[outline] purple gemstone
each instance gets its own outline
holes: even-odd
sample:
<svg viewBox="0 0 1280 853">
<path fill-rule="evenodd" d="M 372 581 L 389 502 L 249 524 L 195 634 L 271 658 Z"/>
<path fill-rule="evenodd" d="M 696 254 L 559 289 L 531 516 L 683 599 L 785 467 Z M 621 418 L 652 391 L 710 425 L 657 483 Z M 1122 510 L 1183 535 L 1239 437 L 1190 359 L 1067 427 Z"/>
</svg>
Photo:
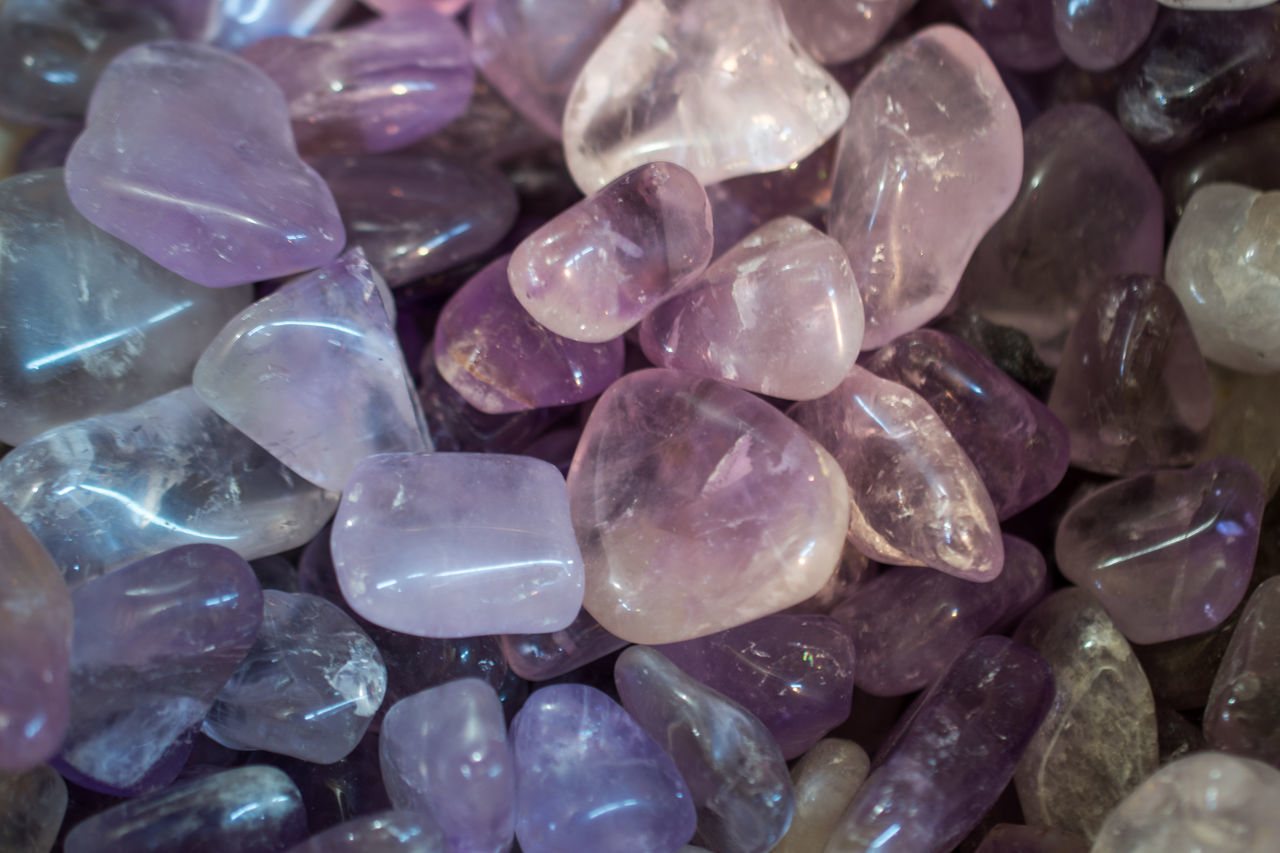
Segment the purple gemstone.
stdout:
<svg viewBox="0 0 1280 853">
<path fill-rule="evenodd" d="M 447 845 L 443 833 L 429 814 L 392 811 L 354 818 L 313 836 L 303 843 L 290 848 L 286 853 L 460 853 Z"/>
<path fill-rule="evenodd" d="M 500 638 L 503 655 L 513 671 L 523 678 L 533 681 L 543 681 L 563 675 L 626 646 L 627 642 L 607 632 L 584 608 L 570 625 L 559 631 L 549 633 L 505 635 Z"/>
</svg>

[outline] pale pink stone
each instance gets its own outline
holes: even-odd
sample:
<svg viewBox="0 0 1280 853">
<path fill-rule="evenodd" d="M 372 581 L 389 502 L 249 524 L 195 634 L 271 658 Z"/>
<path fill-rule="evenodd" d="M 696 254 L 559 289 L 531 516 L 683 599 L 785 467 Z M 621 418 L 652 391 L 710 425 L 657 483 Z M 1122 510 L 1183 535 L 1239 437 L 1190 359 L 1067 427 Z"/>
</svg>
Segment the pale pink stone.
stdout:
<svg viewBox="0 0 1280 853">
<path fill-rule="evenodd" d="M 453 15 L 463 10 L 470 4 L 472 0 L 365 0 L 366 4 L 384 14 L 390 14 L 424 8 L 428 8 L 446 15 Z"/>
<path fill-rule="evenodd" d="M 844 63 L 858 58 L 871 51 L 885 36 L 897 20 L 915 5 L 916 0 L 780 0 L 787 21 L 801 45 L 818 60 L 826 64 Z"/>
<path fill-rule="evenodd" d="M 832 199 L 830 232 L 845 248 L 862 291 L 867 315 L 863 347 L 871 350 L 930 321 L 947 305 L 977 244 L 1014 200 L 1023 171 L 1022 131 L 1017 109 L 989 57 L 972 37 L 949 25 L 925 30 L 887 54 L 854 90 L 849 119 L 841 136 Z"/>
<path fill-rule="evenodd" d="M 848 114 L 848 98 L 842 86 L 798 47 L 775 0 L 636 0 L 591 55 L 571 90 L 563 124 L 566 162 L 579 188 L 588 193 L 642 163 L 661 159 L 683 165 L 707 184 L 738 176 L 781 169 L 813 152 L 840 128 Z"/>
<path fill-rule="evenodd" d="M 852 489 L 850 537 L 872 559 L 895 564 L 925 565 L 956 576 L 979 582 L 993 580 L 1003 568 L 1004 551 L 994 505 L 975 467 L 928 403 L 913 391 L 855 366 L 847 379 L 833 392 L 820 399 L 797 404 L 791 411 L 792 417 L 836 457 Z"/>
<path fill-rule="evenodd" d="M 586 571 L 585 609 L 607 630 L 626 641 L 669 644 L 725 630 L 804 601 L 823 587 L 840 557 L 848 522 L 848 488 L 835 460 L 776 409 L 748 393 L 723 383 L 672 370 L 656 369 L 627 374 L 604 393 L 591 413 L 570 469 L 568 481 L 572 516 Z"/>
<path fill-rule="evenodd" d="M 713 245 L 711 203 L 697 178 L 681 167 L 668 163 L 649 163 L 631 171 L 566 210 L 524 240 L 513 253 L 507 271 L 513 293 L 530 315 L 553 333 L 575 340 L 600 344 L 622 335 L 670 294 L 691 283 L 710 261 Z"/>
<path fill-rule="evenodd" d="M 845 252 L 837 242 L 797 217 L 782 217 L 762 226 L 716 260 L 692 286 L 663 303 L 642 323 L 640 340 L 646 356 L 655 364 L 722 379 L 741 388 L 785 399 L 804 400 L 820 397 L 836 388 L 854 365 L 864 332 L 863 303 Z"/>
</svg>

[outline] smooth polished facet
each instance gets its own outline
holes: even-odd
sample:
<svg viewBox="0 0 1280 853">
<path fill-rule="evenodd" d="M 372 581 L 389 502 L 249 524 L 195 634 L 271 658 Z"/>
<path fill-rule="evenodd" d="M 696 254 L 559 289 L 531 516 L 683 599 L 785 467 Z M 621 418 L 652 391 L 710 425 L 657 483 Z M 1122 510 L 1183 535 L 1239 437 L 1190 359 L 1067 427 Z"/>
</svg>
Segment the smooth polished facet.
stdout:
<svg viewBox="0 0 1280 853">
<path fill-rule="evenodd" d="M 302 36 L 331 29 L 356 6 L 355 0 L 255 0 L 251 4 L 239 0 L 146 0 L 173 20 L 179 36 L 184 39 L 209 43 L 234 51 L 261 39 L 284 35 Z"/>
<path fill-rule="evenodd" d="M 1263 582 L 1250 597 L 1212 684 L 1205 713 L 1204 732 L 1209 744 L 1218 749 L 1265 761 L 1274 766 L 1280 763 L 1280 577 Z"/>
<path fill-rule="evenodd" d="M 861 747 L 851 741 L 834 738 L 818 741 L 793 767 L 791 773 L 794 788 L 795 810 L 791 825 L 787 833 L 771 853 L 820 853 L 836 824 L 869 772 L 870 759 Z"/>
<path fill-rule="evenodd" d="M 532 681 L 543 681 L 563 675 L 626 646 L 627 642 L 608 632 L 584 608 L 568 627 L 556 632 L 533 634 L 503 635 L 500 639 L 503 655 L 513 671 L 522 678 Z"/>
<path fill-rule="evenodd" d="M 1158 11 L 1157 0 L 1053 0 L 1054 29 L 1058 43 L 1071 63 L 1090 71 L 1105 71 L 1116 67 L 1133 55 L 1150 33 Z"/>
<path fill-rule="evenodd" d="M 788 24 L 801 46 L 817 60 L 828 65 L 844 63 L 858 58 L 872 51 L 882 40 L 897 21 L 915 5 L 916 0 L 793 0 L 782 0 L 781 4 Z"/>
<path fill-rule="evenodd" d="M 301 844 L 290 848 L 286 853 L 452 853 L 443 834 L 430 814 L 390 811 L 354 818 L 313 836 Z"/>
<path fill-rule="evenodd" d="M 224 545 L 250 560 L 299 547 L 313 538 L 333 512 L 339 498 L 303 480 L 203 404 L 189 387 L 161 396 L 126 411 L 68 423 L 24 443 L 0 460 L 0 500 L 13 509 L 48 550 L 72 586 L 119 566 L 180 545 L 202 543 Z"/>
</svg>

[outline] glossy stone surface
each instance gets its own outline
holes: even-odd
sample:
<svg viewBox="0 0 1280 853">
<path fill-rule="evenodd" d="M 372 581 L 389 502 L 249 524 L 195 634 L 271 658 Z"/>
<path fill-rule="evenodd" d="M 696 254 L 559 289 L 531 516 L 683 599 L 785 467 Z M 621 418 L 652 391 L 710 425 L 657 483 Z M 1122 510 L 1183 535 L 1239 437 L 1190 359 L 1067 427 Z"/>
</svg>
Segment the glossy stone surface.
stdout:
<svg viewBox="0 0 1280 853">
<path fill-rule="evenodd" d="M 593 191 L 634 167 L 659 159 L 686 167 L 705 185 L 741 175 L 778 170 L 809 155 L 838 130 L 848 114 L 848 99 L 841 85 L 797 47 L 779 8 L 772 0 L 635 0 L 589 57 L 570 92 L 563 123 L 567 164 L 578 186 L 585 192 Z"/>
<path fill-rule="evenodd" d="M 856 366 L 836 390 L 819 399 L 798 404 L 790 412 L 795 421 L 833 454 L 850 483 L 852 518 L 848 534 L 863 553 L 881 562 L 923 565 L 970 580 L 988 581 L 999 575 L 1004 558 L 994 506 L 976 468 L 926 401 L 913 391 Z"/>
<path fill-rule="evenodd" d="M 1048 404 L 1069 430 L 1072 464 L 1086 470 L 1121 476 L 1156 467 L 1175 467 L 1191 464 L 1200 457 L 1208 437 L 1214 404 L 1212 380 L 1191 327 L 1175 293 L 1162 281 L 1154 277 L 1131 275 L 1103 281 L 1084 303 L 1078 320 L 1068 336 Z"/>
<path fill-rule="evenodd" d="M 659 646 L 655 649 L 693 678 L 741 705 L 761 722 L 776 739 L 787 761 L 800 756 L 849 716 L 854 684 L 855 647 L 837 620 L 818 615 L 774 614 L 741 626 L 693 640 Z"/>
<path fill-rule="evenodd" d="M 675 293 L 692 284 L 710 261 L 713 244 L 711 206 L 699 181 L 685 169 L 670 163 L 649 163 L 633 169 L 555 217 L 520 243 L 510 260 L 508 274 L 513 293 L 530 315 L 547 329 L 574 340 L 600 343 L 621 335 Z"/>
<path fill-rule="evenodd" d="M 25 771 L 41 764 L 57 752 L 65 734 L 69 711 L 69 674 L 73 617 L 72 605 L 66 585 L 51 557 L 18 517 L 0 503 L 0 551 L 4 556 L 4 570 L 0 577 L 0 773 Z"/>
<path fill-rule="evenodd" d="M 391 811 L 352 819 L 313 836 L 303 843 L 290 848 L 288 853 L 449 853 L 449 848 L 439 827 L 429 814 Z"/>
<path fill-rule="evenodd" d="M 1206 738 L 1213 747 L 1247 757 L 1263 760 L 1274 766 L 1280 762 L 1280 578 L 1272 578 L 1261 585 L 1250 597 L 1212 685 L 1205 713 L 1204 729 Z"/>
<path fill-rule="evenodd" d="M 590 850 L 605 853 L 630 853 L 637 850 L 675 850 L 693 836 L 696 818 L 690 792 L 672 760 L 626 711 L 602 692 L 582 684 L 565 684 L 546 687 L 534 692 L 512 722 L 510 733 L 517 775 L 517 837 L 524 853 L 559 853 L 566 850 Z"/>
<path fill-rule="evenodd" d="M 1280 120 L 1271 119 L 1261 121 L 1233 130 L 1212 135 L 1201 142 L 1177 152 L 1162 169 L 1161 184 L 1165 197 L 1167 219 L 1174 224 L 1180 219 L 1190 198 L 1198 188 L 1211 183 L 1228 182 L 1241 184 L 1263 190 L 1280 190 L 1280 164 L 1270 155 L 1280 141 Z"/>
<path fill-rule="evenodd" d="M 838 562 L 848 525 L 848 488 L 834 459 L 773 407 L 746 392 L 712 380 L 670 370 L 643 370 L 627 374 L 604 394 L 590 414 L 568 476 L 573 522 L 586 570 L 585 608 L 610 632 L 631 642 L 670 643 L 715 633 L 798 604 L 822 588 Z"/>
<path fill-rule="evenodd" d="M 15 445 L 68 421 L 127 408 L 188 383 L 198 354 L 219 328 L 253 298 L 247 288 L 214 290 L 196 285 L 161 267 L 131 247 L 89 223 L 73 207 L 67 195 L 62 168 L 23 173 L 0 183 L 0 360 L 0 399 L 23 403 L 0 408 L 0 440 Z"/>
<path fill-rule="evenodd" d="M 1014 639 L 1037 651 L 1052 667 L 1055 692 L 1053 704 L 1019 764 L 1014 777 L 1023 814 L 1029 824 L 1064 830 L 1092 840 L 1113 808 L 1158 767 L 1157 725 L 1154 701 L 1147 679 L 1132 649 L 1095 598 L 1086 589 L 1070 588 L 1058 591 L 1035 607 L 1020 624 Z"/>
<path fill-rule="evenodd" d="M 269 78 L 245 60 L 204 45 L 159 41 L 136 47 L 118 57 L 100 78 L 88 111 L 87 125 L 67 159 L 66 183 L 72 202 L 86 219 L 141 251 L 157 263 L 197 283 L 209 286 L 238 285 L 303 271 L 333 260 L 344 244 L 344 230 L 331 194 L 321 178 L 298 158 L 283 96 Z"/>
<path fill-rule="evenodd" d="M 1081 837 L 1057 830 L 1045 828 L 1011 824 L 997 824 L 985 837 L 975 853 L 1089 853 L 1089 843 Z"/>
<path fill-rule="evenodd" d="M 393 288 L 418 278 L 449 269 L 490 249 L 510 230 L 517 214 L 517 199 L 512 183 L 486 164 L 422 156 L 388 155 L 320 158 L 310 161 L 332 190 L 351 245 L 360 245 L 373 266 Z"/>
<path fill-rule="evenodd" d="M 501 853 L 510 847 L 515 825 L 515 771 L 501 703 L 493 688 L 481 680 L 468 678 L 453 681 L 403 699 L 389 711 L 383 721 L 379 745 L 383 780 L 392 803 L 399 809 L 432 815 L 443 831 L 451 853 Z"/>
<path fill-rule="evenodd" d="M 263 593 L 249 565 L 234 552 L 216 545 L 199 544 L 175 548 L 131 564 L 77 587 L 71 595 L 75 614 L 71 666 L 71 716 L 58 764 L 73 771 L 73 781 L 106 793 L 132 795 L 164 787 L 175 779 L 186 760 L 192 738 L 222 687 L 241 664 L 263 622 Z"/>
<path fill-rule="evenodd" d="M 0 116 L 20 124 L 37 125 L 75 123 L 84 113 L 97 78 L 116 55 L 138 43 L 165 38 L 171 33 L 165 18 L 141 4 L 121 3 L 95 3 L 84 0 L 9 0 L 0 6 Z"/>
<path fill-rule="evenodd" d="M 551 464 L 528 457 L 492 454 L 386 454 L 365 459 L 352 477 L 335 520 L 332 545 L 335 568 L 346 599 L 356 612 L 377 625 L 420 636 L 463 637 L 485 634 L 548 632 L 563 629 L 573 621 L 583 601 L 583 560 L 571 524 L 568 497 L 562 476 Z"/>
<path fill-rule="evenodd" d="M 1273 332 L 1280 319 L 1280 256 L 1276 253 L 1275 229 L 1280 217 L 1280 192 L 1262 193 L 1242 185 L 1219 183 L 1202 186 L 1191 198 L 1170 242 L 1165 271 L 1167 280 L 1180 299 L 1206 357 L 1231 368 L 1252 373 L 1280 372 L 1280 344 Z"/>
<path fill-rule="evenodd" d="M 996 63 L 1015 71 L 1041 71 L 1052 67 L 1062 60 L 1063 54 L 1055 36 L 1053 9 L 1051 3 L 1044 0 L 952 0 L 952 4 L 970 30 Z"/>
<path fill-rule="evenodd" d="M 861 81 L 854 92 L 837 159 L 830 216 L 830 231 L 847 252 L 866 307 L 866 334 L 861 346 L 871 350 L 931 320 L 946 307 L 977 244 L 1014 200 L 1022 173 L 1021 126 L 1015 106 L 990 59 L 974 39 L 956 27 L 930 27 L 890 51 Z"/>
<path fill-rule="evenodd" d="M 1228 14 L 1206 14 L 1194 11 L 1170 12 L 1160 16 L 1151 35 L 1124 73 L 1116 98 L 1116 114 L 1128 134 L 1141 145 L 1159 150 L 1172 150 L 1186 145 L 1222 125 L 1242 123 L 1266 112 L 1280 99 L 1280 8 L 1265 8 Z"/>
<path fill-rule="evenodd" d="M 991 807 L 1012 776 L 1017 763 L 1052 702 L 1053 680 L 1048 665 L 1034 652 L 1003 637 L 983 637 L 968 647 L 958 660 L 908 711 L 876 758 L 876 766 L 845 812 L 826 847 L 826 853 L 873 850 L 889 853 L 940 853 L 951 850 Z"/>
<path fill-rule="evenodd" d="M 435 366 L 446 381 L 474 407 L 493 415 L 579 402 L 595 397 L 622 374 L 624 345 L 619 337 L 603 343 L 584 343 L 559 336 L 534 320 L 513 294 L 507 272 L 510 256 L 501 256 L 486 266 L 448 300 L 437 321 L 433 346 Z"/>
<path fill-rule="evenodd" d="M 859 656 L 855 680 L 860 689 L 877 696 L 905 695 L 934 683 L 973 640 L 1019 618 L 1049 587 L 1044 559 L 1031 544 L 1007 535 L 1003 537 L 1005 560 L 1003 571 L 992 582 L 980 584 L 923 567 L 893 567 L 866 582 L 833 610 L 832 615 L 847 631 Z"/>
<path fill-rule="evenodd" d="M 1238 460 L 1222 457 L 1188 470 L 1157 470 L 1118 481 L 1093 492 L 1070 509 L 1058 527 L 1055 549 L 1058 566 L 1069 580 L 1094 592 L 1124 635 L 1135 643 L 1154 643 L 1205 632 L 1226 619 L 1243 598 L 1254 565 L 1265 493 L 1256 473 Z"/>
<path fill-rule="evenodd" d="M 819 741 L 793 766 L 791 773 L 794 789 L 795 809 L 791 826 L 786 834 L 771 853 L 819 853 L 840 817 L 869 772 L 870 760 L 864 750 L 852 741 L 830 738 Z"/>
<path fill-rule="evenodd" d="M 424 7 L 428 7 L 447 15 L 456 14 L 471 4 L 471 0 L 369 0 L 367 5 L 384 13 L 391 13 Z"/>
<path fill-rule="evenodd" d="M 1011 326 L 1028 334 L 1045 360 L 1056 365 L 1066 336 L 1079 314 L 1085 296 L 1097 283 L 1117 274 L 1138 273 L 1158 276 L 1162 270 L 1164 229 L 1161 194 L 1150 170 L 1117 122 L 1104 110 L 1089 104 L 1067 104 L 1050 108 L 1031 122 L 1024 132 L 1024 165 L 1022 185 L 1010 209 L 981 241 L 966 271 L 959 298 L 997 324 Z"/>
<path fill-rule="evenodd" d="M 445 126 L 465 110 L 475 81 L 465 34 L 456 22 L 432 10 L 426 8 L 398 13 L 334 32 L 302 37 L 283 36 L 255 42 L 240 54 L 267 74 L 284 92 L 299 151 L 306 156 L 389 151 L 409 145 Z"/>
<path fill-rule="evenodd" d="M 147 796 L 121 803 L 97 814 L 75 826 L 65 839 L 65 853 L 137 853 L 144 850 L 181 850 L 190 853 L 216 853 L 233 849 L 239 853 L 268 853 L 285 849 L 306 837 L 306 822 L 298 789 L 281 770 L 262 766 L 247 766 L 198 777 Z"/>
<path fill-rule="evenodd" d="M 189 387 L 161 396 L 126 411 L 68 423 L 23 444 L 0 460 L 0 497 L 44 544 L 72 586 L 126 563 L 181 545 L 201 543 L 225 545 L 248 560 L 285 551 L 308 542 L 332 513 L 338 498 L 304 481 L 204 405 Z"/>
<path fill-rule="evenodd" d="M 213 339 L 194 368 L 193 387 L 207 405 L 297 473 L 327 490 L 341 492 L 359 461 L 376 453 L 411 453 L 432 449 L 388 308 L 385 286 L 358 247 L 322 268 L 293 281 L 256 302 L 230 321 Z"/>
<path fill-rule="evenodd" d="M 698 816 L 698 836 L 716 850 L 725 853 L 763 853 L 772 849 L 789 827 L 794 811 L 793 786 L 778 744 L 762 723 L 741 705 L 694 680 L 656 650 L 643 646 L 633 646 L 621 653 L 615 666 L 615 682 L 624 707 L 673 759 L 689 787 Z"/>
<path fill-rule="evenodd" d="M 0 848 L 9 853 L 49 853 L 53 848 L 66 810 L 68 797 L 66 784 L 58 773 L 47 765 L 39 765 L 28 771 L 17 773 L 0 772 L 0 803 L 4 804 L 0 816 Z"/>
<path fill-rule="evenodd" d="M 561 125 L 570 91 L 578 74 L 596 46 L 618 19 L 627 5 L 627 0 L 475 0 L 469 15 L 472 56 L 479 70 L 513 106 L 545 133 L 554 138 L 560 138 Z"/>
<path fill-rule="evenodd" d="M 807 52 L 820 62 L 829 65 L 843 63 L 863 56 L 877 46 L 899 18 L 915 5 L 916 0 L 855 0 L 851 3 L 840 0 L 782 0 L 781 4 L 788 24 L 796 39 Z"/>
<path fill-rule="evenodd" d="M 864 359 L 861 365 L 881 378 L 898 383 L 918 393 L 929 404 L 978 470 L 990 496 L 998 518 L 1007 519 L 1048 495 L 1061 480 L 1068 466 L 1068 433 L 1056 416 L 1004 372 L 959 338 L 931 329 L 920 329 L 897 338 Z"/>
<path fill-rule="evenodd" d="M 1114 68 L 1126 60 L 1142 45 L 1155 23 L 1158 5 L 1155 0 L 1053 0 L 1053 25 L 1058 44 L 1071 62 L 1089 71 L 1103 71 Z"/>
<path fill-rule="evenodd" d="M 354 0 L 259 0 L 247 5 L 239 0 L 147 0 L 150 4 L 164 11 L 174 23 L 180 38 L 210 43 L 228 50 L 236 50 L 261 39 L 282 35 L 302 36 L 331 29 L 356 6 Z"/>
<path fill-rule="evenodd" d="M 640 342 L 648 359 L 656 365 L 708 376 L 751 391 L 787 399 L 813 399 L 832 391 L 852 368 L 864 335 L 863 298 L 841 245 L 801 219 L 787 215 L 760 227 L 722 255 L 693 283 L 658 306 L 641 324 Z"/>
<path fill-rule="evenodd" d="M 531 681 L 548 680 L 565 674 L 624 647 L 628 643 L 605 630 L 586 610 L 582 610 L 570 625 L 559 631 L 549 633 L 504 635 L 500 639 L 503 655 L 513 671 L 521 677 Z"/>
<path fill-rule="evenodd" d="M 347 613 L 336 605 L 314 595 L 265 590 L 262 628 L 240 667 L 223 686 L 203 725 L 204 733 L 232 749 L 261 749 L 318 763 L 333 763 L 350 753 L 360 741 L 382 701 L 386 683 L 386 670 L 378 649 Z"/>
<path fill-rule="evenodd" d="M 1109 816 L 1090 853 L 1199 853 L 1210 849 L 1244 853 L 1267 853 L 1280 846 L 1280 771 L 1258 761 L 1210 752 L 1195 754 L 1168 765 L 1146 780 Z"/>
</svg>

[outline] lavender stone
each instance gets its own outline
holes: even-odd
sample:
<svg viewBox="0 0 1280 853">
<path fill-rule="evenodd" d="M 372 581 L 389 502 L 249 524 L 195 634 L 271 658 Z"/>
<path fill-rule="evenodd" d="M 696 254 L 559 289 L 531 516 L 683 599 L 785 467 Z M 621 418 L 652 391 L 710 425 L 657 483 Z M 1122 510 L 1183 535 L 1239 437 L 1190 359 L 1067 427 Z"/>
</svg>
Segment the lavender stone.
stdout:
<svg viewBox="0 0 1280 853">
<path fill-rule="evenodd" d="M 1280 763 L 1280 619 L 1280 579 L 1274 577 L 1260 585 L 1248 600 L 1211 687 L 1205 713 L 1204 730 L 1206 739 L 1215 748 L 1266 761 L 1274 766 Z"/>
<path fill-rule="evenodd" d="M 763 724 L 742 706 L 691 678 L 655 649 L 635 645 L 622 653 L 615 664 L 615 680 L 625 708 L 672 757 L 688 785 L 697 811 L 699 836 L 721 853 L 766 853 L 782 838 L 791 823 L 794 807 L 793 786 L 777 742 Z"/>
<path fill-rule="evenodd" d="M 387 674 L 377 647 L 344 611 L 331 603 L 314 595 L 267 590 L 263 594 L 263 626 L 241 665 L 222 688 L 202 727 L 205 734 L 233 749 L 262 749 L 319 763 L 333 763 L 350 753 L 360 742 L 383 698 Z"/>
<path fill-rule="evenodd" d="M 1132 55 L 1142 44 L 1151 31 L 1159 8 L 1156 0 L 1053 0 L 1053 24 L 1058 44 L 1071 62 L 1089 71 L 1104 71 L 1118 66 Z"/>
<path fill-rule="evenodd" d="M 282 94 L 264 74 L 244 60 L 210 47 L 187 43 L 159 42 L 139 46 L 118 57 L 102 75 L 90 104 L 86 128 L 67 159 L 67 185 L 73 204 L 88 220 L 135 247 L 162 266 L 208 287 L 238 285 L 302 271 L 331 261 L 343 247 L 344 232 L 336 205 L 322 179 L 298 158 Z"/>
<path fill-rule="evenodd" d="M 626 646 L 627 642 L 608 632 L 584 608 L 570 625 L 559 631 L 548 633 L 505 635 L 500 638 L 503 655 L 513 671 L 523 678 L 533 681 L 547 680 L 565 674 Z"/>
<path fill-rule="evenodd" d="M 566 684 L 546 687 L 534 692 L 511 724 L 511 737 L 517 776 L 517 837 L 524 853 L 562 853 L 567 850 L 589 850 L 604 853 L 675 850 L 693 836 L 696 818 L 690 792 L 673 761 L 627 712 L 601 692 L 585 685 Z"/>
<path fill-rule="evenodd" d="M 80 784 L 109 793 L 131 795 L 164 787 L 178 775 L 190 750 L 191 740 L 224 684 L 239 667 L 263 623 L 263 594 L 250 567 L 241 557 L 221 546 L 199 544 L 175 548 L 129 565 L 77 587 L 71 596 L 76 615 L 71 664 L 71 719 L 59 760 Z"/>
<path fill-rule="evenodd" d="M 406 812 L 381 812 L 373 815 L 355 818 L 311 837 L 306 841 L 289 849 L 287 853 L 454 853 L 453 849 L 448 847 L 440 829 L 429 815 Z"/>
<path fill-rule="evenodd" d="M 174 24 L 181 38 L 214 44 L 228 50 L 236 50 L 261 39 L 286 34 L 300 36 L 332 29 L 355 5 L 355 0 L 258 0 L 247 6 L 238 0 L 146 0 L 152 5 L 164 12 Z"/>
<path fill-rule="evenodd" d="M 1050 0 L 952 0 L 952 4 L 978 40 L 999 65 L 1018 71 L 1041 71 L 1052 67 L 1062 60 L 1063 54 L 1055 37 L 1053 9 Z"/>
<path fill-rule="evenodd" d="M 447 839 L 449 853 L 502 853 L 510 847 L 515 827 L 515 770 L 501 703 L 493 688 L 481 680 L 470 678 L 448 682 L 402 700 L 384 718 L 379 744 L 382 775 L 391 803 L 401 810 L 432 815 Z"/>
</svg>

